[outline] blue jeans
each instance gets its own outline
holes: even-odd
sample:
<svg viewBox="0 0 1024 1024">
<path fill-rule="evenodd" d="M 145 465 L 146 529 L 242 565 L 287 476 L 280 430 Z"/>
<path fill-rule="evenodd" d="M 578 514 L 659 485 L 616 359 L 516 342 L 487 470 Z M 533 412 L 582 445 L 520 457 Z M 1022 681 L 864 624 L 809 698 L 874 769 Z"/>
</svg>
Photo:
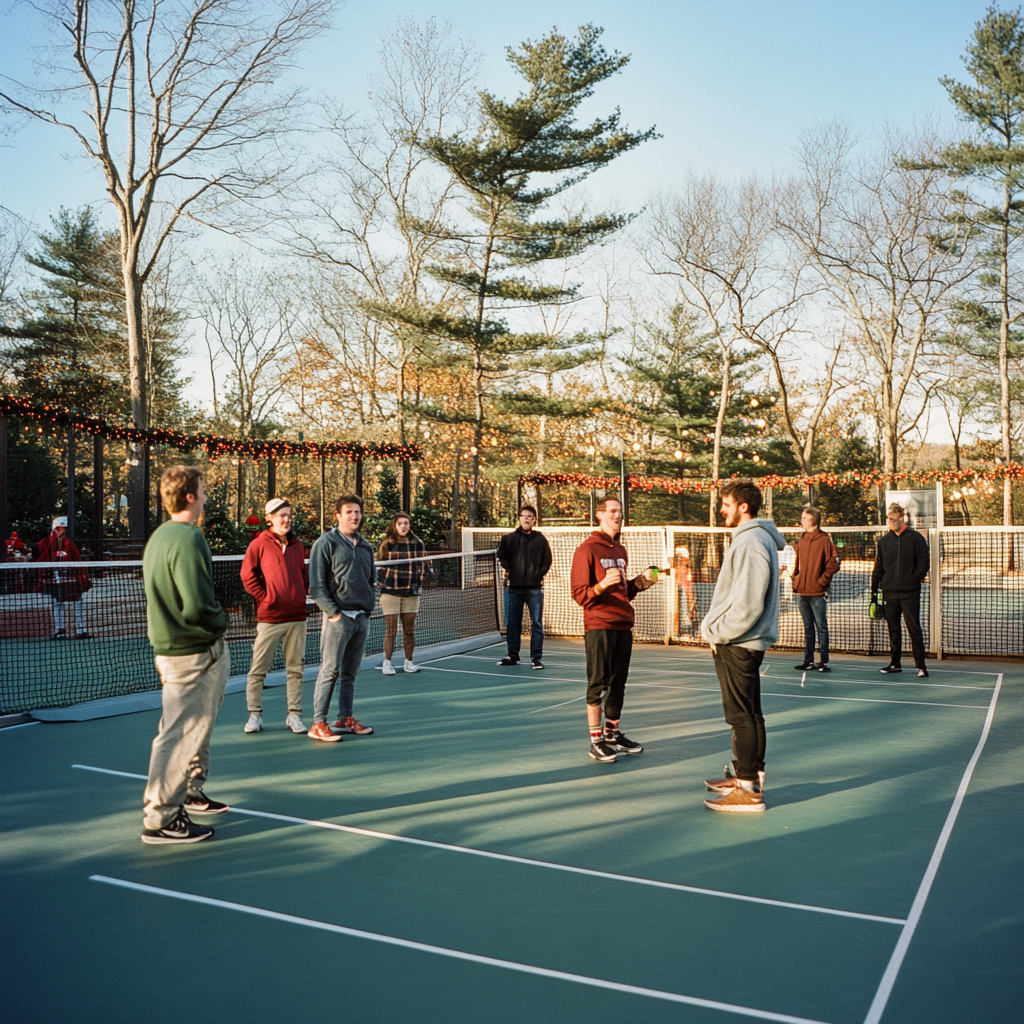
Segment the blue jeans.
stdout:
<svg viewBox="0 0 1024 1024">
<path fill-rule="evenodd" d="M 321 638 L 321 663 L 315 684 L 313 702 L 313 722 L 326 722 L 335 685 L 339 681 L 339 717 L 342 721 L 352 715 L 355 677 L 360 667 L 363 656 L 369 621 L 369 616 L 362 614 L 356 620 L 343 614 L 337 622 L 331 622 L 326 615 L 323 616 Z"/>
<path fill-rule="evenodd" d="M 524 604 L 529 608 L 531 627 L 530 652 L 531 661 L 541 660 L 543 649 L 543 628 L 542 621 L 543 599 L 543 589 L 539 587 L 516 593 L 507 587 L 505 591 L 505 615 L 507 635 L 507 643 L 509 655 L 518 658 L 520 654 Z"/>
<path fill-rule="evenodd" d="M 803 620 L 805 639 L 804 662 L 813 661 L 816 642 L 815 633 L 817 629 L 817 644 L 820 648 L 822 662 L 828 663 L 829 657 L 829 636 L 827 618 L 827 603 L 824 595 L 813 596 L 795 595 L 796 603 Z"/>
</svg>

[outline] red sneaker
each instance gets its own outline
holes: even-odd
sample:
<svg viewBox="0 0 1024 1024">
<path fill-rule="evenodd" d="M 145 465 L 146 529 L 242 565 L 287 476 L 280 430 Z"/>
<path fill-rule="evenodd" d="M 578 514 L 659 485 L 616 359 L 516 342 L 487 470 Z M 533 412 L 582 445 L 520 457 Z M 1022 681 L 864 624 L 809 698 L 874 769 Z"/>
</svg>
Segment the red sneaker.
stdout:
<svg viewBox="0 0 1024 1024">
<path fill-rule="evenodd" d="M 342 736 L 334 734 L 326 722 L 314 722 L 307 732 L 307 736 L 312 739 L 327 742 L 338 742 L 342 741 Z"/>
<path fill-rule="evenodd" d="M 351 716 L 346 717 L 343 721 L 340 717 L 334 724 L 333 728 L 341 733 L 345 733 L 357 735 L 368 735 L 374 732 L 373 727 L 364 725 Z"/>
</svg>

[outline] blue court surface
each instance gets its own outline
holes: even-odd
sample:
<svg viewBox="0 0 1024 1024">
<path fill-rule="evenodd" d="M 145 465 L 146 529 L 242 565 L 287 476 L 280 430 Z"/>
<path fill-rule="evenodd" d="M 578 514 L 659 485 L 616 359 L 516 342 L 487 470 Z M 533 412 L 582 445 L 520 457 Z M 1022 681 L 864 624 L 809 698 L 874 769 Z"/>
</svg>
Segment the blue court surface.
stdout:
<svg viewBox="0 0 1024 1024">
<path fill-rule="evenodd" d="M 930 678 L 879 675 L 880 659 L 837 656 L 830 675 L 794 672 L 794 654 L 771 652 L 764 665 L 763 700 L 768 732 L 766 814 L 723 815 L 704 809 L 704 779 L 720 777 L 730 741 L 708 652 L 647 644 L 636 646 L 622 727 L 645 753 L 602 765 L 587 759 L 582 641 L 547 640 L 544 672 L 495 666 L 503 648 L 481 649 L 425 664 L 419 675 L 360 673 L 355 712 L 376 734 L 324 745 L 284 731 L 284 687 L 265 692 L 265 732 L 247 736 L 244 693 L 228 695 L 214 733 L 208 794 L 233 808 L 210 819 L 217 837 L 198 845 L 150 847 L 140 843 L 142 787 L 159 711 L 74 723 L 41 723 L 1 730 L 4 1020 L 20 1022 L 588 1022 L 610 1020 L 722 1024 L 753 1020 L 839 1024 L 1008 1024 L 1024 1020 L 1024 698 L 1024 664 L 936 661 Z"/>
</svg>

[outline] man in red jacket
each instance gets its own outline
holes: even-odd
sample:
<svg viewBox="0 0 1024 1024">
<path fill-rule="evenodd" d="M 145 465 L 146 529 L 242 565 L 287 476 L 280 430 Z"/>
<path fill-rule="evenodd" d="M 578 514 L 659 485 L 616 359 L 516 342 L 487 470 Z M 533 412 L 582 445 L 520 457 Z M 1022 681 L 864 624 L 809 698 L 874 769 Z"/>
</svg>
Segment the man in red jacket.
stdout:
<svg viewBox="0 0 1024 1024">
<path fill-rule="evenodd" d="M 247 705 L 250 717 L 243 731 L 255 734 L 263 729 L 262 700 L 264 681 L 280 643 L 286 668 L 288 713 L 285 725 L 293 733 L 304 734 L 307 730 L 302 720 L 303 667 L 306 639 L 308 576 L 304 547 L 291 529 L 291 507 L 288 499 L 277 497 L 267 502 L 265 508 L 269 529 L 258 533 L 249 545 L 242 565 L 241 576 L 244 587 L 255 600 L 257 607 L 257 631 L 247 683 Z"/>
<path fill-rule="evenodd" d="M 617 761 L 616 751 L 631 754 L 642 754 L 642 746 L 626 737 L 620 730 L 621 712 L 631 656 L 634 611 L 631 603 L 636 594 L 654 585 L 650 569 L 630 581 L 625 577 L 629 556 L 619 540 L 623 508 L 617 499 L 605 499 L 596 506 L 596 516 L 599 528 L 574 552 L 571 580 L 573 599 L 583 608 L 588 682 L 586 701 L 591 744 L 588 756 L 599 762 Z M 602 729 L 602 700 L 605 721 Z"/>
<path fill-rule="evenodd" d="M 796 542 L 796 559 L 791 586 L 803 621 L 805 637 L 805 649 L 803 661 L 795 666 L 796 670 L 815 669 L 820 672 L 829 672 L 829 637 L 826 599 L 832 579 L 839 569 L 840 563 L 837 549 L 830 536 L 820 529 L 821 513 L 818 508 L 808 507 L 802 511 L 800 519 L 804 532 Z M 816 643 L 820 650 L 820 661 L 815 664 L 814 657 Z"/>
</svg>

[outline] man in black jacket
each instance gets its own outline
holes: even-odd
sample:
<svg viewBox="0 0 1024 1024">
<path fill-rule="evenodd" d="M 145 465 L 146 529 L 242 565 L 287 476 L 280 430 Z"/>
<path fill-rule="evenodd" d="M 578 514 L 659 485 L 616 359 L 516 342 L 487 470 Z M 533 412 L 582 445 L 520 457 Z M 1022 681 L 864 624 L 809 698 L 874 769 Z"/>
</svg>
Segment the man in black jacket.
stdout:
<svg viewBox="0 0 1024 1024">
<path fill-rule="evenodd" d="M 496 664 L 503 666 L 517 665 L 520 660 L 522 622 L 524 603 L 529 609 L 531 624 L 530 655 L 533 669 L 542 670 L 543 627 L 542 622 L 543 598 L 542 580 L 551 567 L 552 557 L 549 545 L 545 537 L 534 529 L 537 517 L 533 506 L 523 506 L 519 515 L 519 527 L 513 532 L 503 536 L 497 550 L 497 558 L 507 578 L 504 600 L 508 654 Z"/>
<path fill-rule="evenodd" d="M 905 524 L 905 510 L 898 504 L 894 503 L 889 506 L 887 518 L 890 532 L 882 536 L 877 543 L 876 557 L 871 579 L 872 594 L 882 591 L 884 615 L 887 623 L 890 640 L 890 664 L 881 670 L 882 674 L 901 673 L 902 641 L 901 615 L 905 622 L 910 636 L 918 677 L 927 677 L 923 633 L 920 621 L 920 595 L 921 585 L 929 570 L 930 558 L 928 544 L 923 535 Z"/>
</svg>

